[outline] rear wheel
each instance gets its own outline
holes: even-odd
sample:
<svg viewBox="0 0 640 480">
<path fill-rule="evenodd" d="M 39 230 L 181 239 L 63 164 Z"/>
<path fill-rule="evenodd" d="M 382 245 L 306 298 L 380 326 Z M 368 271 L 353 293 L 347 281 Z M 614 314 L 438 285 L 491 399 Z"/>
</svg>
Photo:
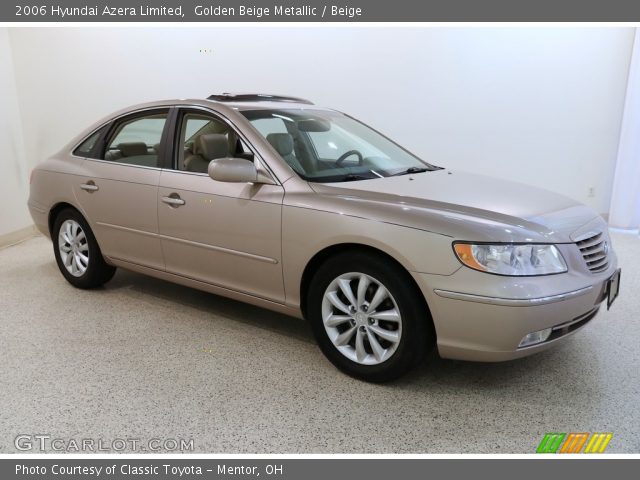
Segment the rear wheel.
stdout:
<svg viewBox="0 0 640 480">
<path fill-rule="evenodd" d="M 386 259 L 363 252 L 350 252 L 333 257 L 320 267 L 314 276 L 309 290 L 307 310 L 314 334 L 322 351 L 334 365 L 349 375 L 369 381 L 380 382 L 392 380 L 402 375 L 423 359 L 434 343 L 430 317 L 426 305 L 407 272 Z"/>
<path fill-rule="evenodd" d="M 88 224 L 78 211 L 71 209 L 65 209 L 60 212 L 55 220 L 52 233 L 53 244 L 56 261 L 61 272 L 67 281 L 76 287 L 85 289 L 94 288 L 102 285 L 111 279 L 115 273 L 116 269 L 105 262 L 99 247 Z"/>
</svg>

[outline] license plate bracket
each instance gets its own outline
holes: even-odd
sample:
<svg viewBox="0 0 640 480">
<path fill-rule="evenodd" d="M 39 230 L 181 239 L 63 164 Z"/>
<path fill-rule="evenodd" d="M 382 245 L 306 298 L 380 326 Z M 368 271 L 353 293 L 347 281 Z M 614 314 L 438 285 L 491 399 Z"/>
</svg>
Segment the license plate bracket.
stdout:
<svg viewBox="0 0 640 480">
<path fill-rule="evenodd" d="M 606 285 L 607 297 L 607 310 L 609 310 L 611 306 L 618 296 L 620 288 L 621 269 L 618 269 L 607 281 Z"/>
</svg>

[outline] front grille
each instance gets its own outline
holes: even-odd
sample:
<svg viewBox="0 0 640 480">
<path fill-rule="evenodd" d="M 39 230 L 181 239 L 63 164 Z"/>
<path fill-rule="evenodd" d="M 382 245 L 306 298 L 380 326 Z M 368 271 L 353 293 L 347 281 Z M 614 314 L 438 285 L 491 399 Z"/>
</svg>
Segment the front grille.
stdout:
<svg viewBox="0 0 640 480">
<path fill-rule="evenodd" d="M 596 273 L 606 270 L 608 266 L 608 241 L 605 235 L 601 231 L 600 233 L 594 234 L 586 238 L 576 242 L 576 244 L 580 250 L 588 268 L 591 272 Z"/>
</svg>

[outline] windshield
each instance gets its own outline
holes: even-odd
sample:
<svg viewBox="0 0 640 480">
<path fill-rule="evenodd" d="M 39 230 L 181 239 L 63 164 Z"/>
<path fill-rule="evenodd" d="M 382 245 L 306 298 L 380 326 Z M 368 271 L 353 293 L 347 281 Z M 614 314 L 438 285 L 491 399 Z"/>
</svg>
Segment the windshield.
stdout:
<svg viewBox="0 0 640 480">
<path fill-rule="evenodd" d="M 387 177 L 407 173 L 416 173 L 439 169 L 422 161 L 379 133 L 356 120 L 338 112 L 318 110 L 283 109 L 281 110 L 254 110 L 241 112 L 275 149 L 300 177 L 311 182 L 327 182 L 348 181 Z"/>
</svg>

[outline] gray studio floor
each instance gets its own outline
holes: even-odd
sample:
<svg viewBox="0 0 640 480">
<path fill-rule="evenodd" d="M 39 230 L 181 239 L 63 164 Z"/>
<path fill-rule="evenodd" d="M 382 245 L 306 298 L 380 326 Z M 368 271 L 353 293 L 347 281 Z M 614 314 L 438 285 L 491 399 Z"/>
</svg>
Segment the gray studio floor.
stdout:
<svg viewBox="0 0 640 480">
<path fill-rule="evenodd" d="M 49 241 L 40 236 L 0 251 L 0 453 L 13 452 L 16 434 L 45 434 L 66 439 L 167 438 L 193 438 L 196 452 L 229 453 L 371 453 L 533 453 L 545 432 L 614 432 L 608 452 L 640 452 L 640 301 L 636 295 L 640 290 L 640 239 L 614 233 L 614 241 L 624 269 L 621 296 L 610 313 L 606 312 L 561 347 L 523 360 L 501 364 L 479 364 L 435 359 L 395 384 L 375 385 L 358 382 L 336 371 L 321 354 L 304 322 L 122 270 L 103 290 L 79 291 L 67 284 L 57 270 Z"/>
</svg>

